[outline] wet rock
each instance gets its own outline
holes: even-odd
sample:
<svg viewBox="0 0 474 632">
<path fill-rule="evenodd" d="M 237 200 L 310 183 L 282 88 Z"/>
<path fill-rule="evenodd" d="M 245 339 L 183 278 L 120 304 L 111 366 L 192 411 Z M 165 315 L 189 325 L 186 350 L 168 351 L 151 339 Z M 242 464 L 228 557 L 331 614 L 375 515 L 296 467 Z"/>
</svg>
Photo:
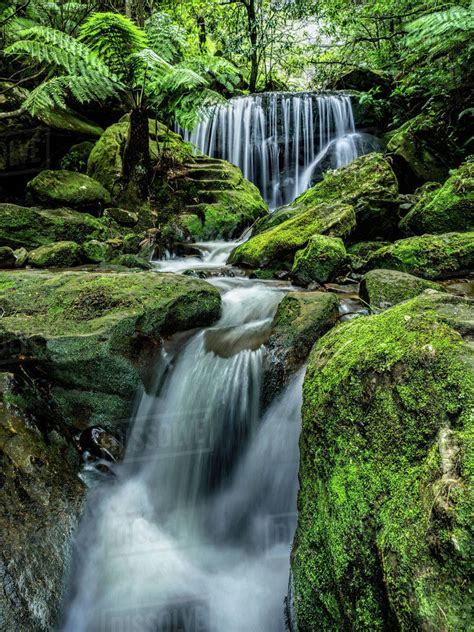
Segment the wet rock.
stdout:
<svg viewBox="0 0 474 632">
<path fill-rule="evenodd" d="M 400 229 L 407 234 L 442 233 L 455 231 L 474 230 L 474 162 L 461 165 L 441 187 L 437 186 L 426 189 L 420 193 L 420 199 L 411 211 L 400 221 Z"/>
<path fill-rule="evenodd" d="M 326 173 L 323 180 L 305 192 L 290 204 L 276 211 L 258 223 L 255 232 L 266 231 L 280 223 L 310 210 L 323 203 L 329 204 L 338 202 L 353 206 L 357 224 L 351 228 L 351 240 L 372 239 L 379 237 L 390 237 L 397 227 L 399 221 L 398 210 L 399 205 L 397 180 L 389 162 L 379 153 L 370 153 L 355 160 L 345 167 Z M 346 236 L 339 233 L 337 236 Z"/>
<path fill-rule="evenodd" d="M 235 265 L 240 265 L 244 267 L 261 268 L 267 267 L 280 269 L 285 266 L 290 270 L 296 251 L 306 246 L 313 235 L 318 234 L 326 234 L 332 236 L 344 236 L 349 234 L 355 225 L 355 214 L 352 206 L 338 203 L 320 204 L 312 209 L 299 214 L 270 229 L 256 235 L 236 248 L 231 254 L 229 262 Z"/>
<path fill-rule="evenodd" d="M 431 282 L 409 274 L 392 270 L 376 270 L 370 271 L 363 276 L 360 285 L 360 297 L 373 308 L 378 309 L 385 309 L 399 303 L 413 298 L 428 289 L 443 291 L 442 286 L 436 283 Z"/>
<path fill-rule="evenodd" d="M 68 272 L 16 271 L 0 273 L 0 306 L 3 316 L 0 320 L 0 363 L 15 372 L 31 374 L 45 383 L 45 397 L 55 408 L 54 419 L 81 429 L 93 425 L 99 425 L 107 430 L 127 424 L 136 390 L 146 378 L 160 350 L 162 338 L 178 331 L 211 324 L 220 313 L 220 296 L 217 289 L 202 281 L 178 275 L 141 272 Z"/>
<path fill-rule="evenodd" d="M 76 243 L 72 241 L 61 241 L 50 245 L 42 246 L 30 252 L 27 260 L 28 264 L 36 268 L 40 268 L 71 267 L 79 264 L 81 260 L 81 247 Z"/>
<path fill-rule="evenodd" d="M 393 155 L 393 167 L 398 178 L 403 191 L 413 190 L 417 185 L 430 181 L 437 181 L 442 182 L 447 176 L 456 150 L 446 132 L 446 126 L 441 124 L 436 117 L 425 114 L 421 114 L 403 124 L 397 131 L 391 133 L 386 147 Z"/>
<path fill-rule="evenodd" d="M 300 441 L 299 514 L 291 561 L 294 593 L 294 615 L 300 632 L 314 630 L 314 621 L 321 630 L 407 629 L 454 630 L 468 623 L 471 595 L 464 589 L 469 582 L 471 552 L 472 470 L 468 464 L 473 418 L 470 410 L 473 397 L 473 375 L 472 348 L 460 337 L 466 322 L 456 316 L 472 311 L 472 302 L 429 290 L 417 298 L 395 306 L 378 315 L 356 319 L 331 330 L 318 343 L 310 356 L 304 384 L 303 423 Z"/>
<path fill-rule="evenodd" d="M 92 239 L 108 239 L 108 230 L 100 220 L 85 213 L 81 213 L 68 208 L 48 209 L 29 208 L 7 203 L 0 203 L 0 245 L 10 247 L 14 249 L 21 248 L 31 249 L 58 241 L 69 240 L 79 243 Z"/>
<path fill-rule="evenodd" d="M 370 255 L 365 266 L 365 270 L 380 268 L 396 270 L 413 274 L 426 279 L 441 279 L 461 275 L 473 268 L 474 264 L 474 233 L 458 233 L 454 232 L 440 235 L 426 235 L 400 240 L 391 245 L 383 247 Z"/>
<path fill-rule="evenodd" d="M 301 250 L 296 253 L 292 269 L 292 276 L 296 283 L 303 286 L 307 286 L 312 282 L 316 282 L 322 284 L 330 280 L 334 280 L 341 272 L 347 260 L 347 254 L 343 241 L 338 238 L 329 237 L 322 235 L 315 235 L 309 241 L 305 249 Z"/>
<path fill-rule="evenodd" d="M 72 554 L 73 532 L 77 524 L 85 496 L 85 487 L 77 476 L 77 470 L 68 456 L 70 449 L 60 434 L 51 431 L 46 440 L 43 433 L 17 409 L 5 403 L 13 395 L 5 393 L 5 387 L 0 387 L 0 528 L 2 535 L 2 544 L 0 554 L 0 629 L 5 630 L 46 631 L 56 629 L 62 597 L 64 576 Z"/>
<path fill-rule="evenodd" d="M 106 204 L 110 202 L 110 197 L 108 192 L 100 183 L 81 173 L 63 170 L 47 170 L 41 172 L 27 184 L 27 202 L 49 207 L 65 206 L 88 211 L 95 215 L 99 215 Z"/>
<path fill-rule="evenodd" d="M 14 268 L 16 265 L 16 259 L 14 251 L 10 248 L 6 246 L 2 246 L 4 247 L 0 247 L 0 268 Z"/>
<path fill-rule="evenodd" d="M 272 324 L 270 335 L 266 348 L 267 352 L 264 359 L 263 378 L 263 401 L 266 406 L 286 383 L 291 375 L 302 365 L 309 354 L 315 342 L 335 324 L 339 313 L 338 309 L 339 301 L 335 294 L 320 292 L 290 292 L 280 304 Z"/>
<path fill-rule="evenodd" d="M 93 459 L 102 459 L 115 462 L 122 460 L 124 453 L 124 446 L 116 437 L 99 426 L 94 426 L 85 429 L 75 437 L 76 445 L 78 450 L 86 460 Z"/>
</svg>

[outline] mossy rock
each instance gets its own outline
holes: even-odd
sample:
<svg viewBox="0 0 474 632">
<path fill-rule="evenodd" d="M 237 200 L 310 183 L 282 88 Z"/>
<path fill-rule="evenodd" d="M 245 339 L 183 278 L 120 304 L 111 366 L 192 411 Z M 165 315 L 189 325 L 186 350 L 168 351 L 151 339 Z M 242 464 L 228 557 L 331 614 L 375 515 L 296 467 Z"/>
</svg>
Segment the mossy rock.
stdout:
<svg viewBox="0 0 474 632">
<path fill-rule="evenodd" d="M 389 162 L 380 153 L 370 153 L 355 160 L 345 167 L 326 173 L 323 180 L 305 192 L 290 204 L 276 211 L 257 225 L 257 232 L 264 231 L 290 218 L 313 209 L 322 203 L 340 202 L 353 206 L 357 223 L 353 239 L 371 239 L 377 237 L 390 237 L 399 223 L 398 208 L 398 182 Z"/>
<path fill-rule="evenodd" d="M 86 175 L 67 170 L 47 170 L 40 173 L 27 184 L 27 200 L 32 203 L 36 203 L 45 206 L 67 206 L 79 209 L 89 210 L 96 215 L 100 214 L 102 207 L 110 202 L 109 192 L 99 183 Z"/>
<path fill-rule="evenodd" d="M 19 268 L 23 267 L 26 263 L 28 258 L 28 251 L 23 247 L 22 247 L 15 250 L 14 249 L 15 260 L 16 258 L 15 266 Z"/>
<path fill-rule="evenodd" d="M 339 302 L 335 294 L 320 292 L 289 292 L 279 305 L 273 321 L 269 339 L 266 345 L 266 351 L 263 368 L 263 400 L 265 405 L 270 403 L 275 396 L 287 382 L 291 375 L 300 368 L 308 356 L 315 342 L 337 322 Z"/>
<path fill-rule="evenodd" d="M 82 213 L 68 208 L 48 209 L 30 208 L 6 203 L 0 204 L 0 245 L 8 246 L 15 249 L 24 247 L 30 249 L 58 241 L 70 240 L 80 243 L 92 239 L 108 239 L 108 230 L 102 221 L 86 213 Z"/>
<path fill-rule="evenodd" d="M 471 270 L 474 265 L 474 232 L 460 233 L 453 232 L 440 235 L 425 235 L 417 237 L 413 237 L 397 241 L 393 244 L 382 248 L 376 251 L 369 257 L 365 267 L 366 270 L 378 268 L 391 269 L 409 273 L 428 279 L 442 279 L 461 275 Z"/>
<path fill-rule="evenodd" d="M 360 285 L 360 297 L 373 308 L 378 309 L 385 309 L 399 303 L 416 297 L 427 289 L 431 289 L 444 291 L 441 285 L 426 280 L 406 273 L 393 270 L 380 270 L 376 269 L 370 271 L 363 276 Z"/>
<path fill-rule="evenodd" d="M 34 250 L 29 253 L 27 263 L 33 267 L 38 268 L 71 267 L 80 263 L 81 259 L 81 247 L 76 243 L 72 241 L 61 241 L 53 244 L 42 246 Z"/>
<path fill-rule="evenodd" d="M 39 119 L 49 127 L 55 129 L 67 131 L 82 136 L 98 137 L 103 133 L 103 129 L 94 122 L 79 114 L 71 110 L 40 110 L 37 115 Z"/>
<path fill-rule="evenodd" d="M 60 165 L 62 169 L 82 173 L 86 173 L 88 159 L 91 152 L 94 147 L 94 143 L 90 141 L 84 141 L 84 142 L 73 145 L 62 159 Z"/>
<path fill-rule="evenodd" d="M 309 241 L 305 249 L 301 250 L 296 253 L 292 269 L 292 276 L 295 282 L 305 287 L 314 281 L 321 284 L 334 279 L 342 270 L 347 260 L 347 253 L 342 239 L 320 235 L 315 235 Z"/>
<path fill-rule="evenodd" d="M 111 257 L 113 252 L 112 247 L 108 244 L 104 242 L 96 240 L 91 240 L 85 242 L 82 246 L 82 255 L 85 260 L 92 263 L 99 263 L 103 261 L 107 261 Z"/>
<path fill-rule="evenodd" d="M 111 260 L 111 264 L 116 265 L 123 266 L 129 268 L 135 268 L 143 270 L 151 270 L 152 266 L 150 262 L 142 257 L 134 254 L 123 254 L 116 257 Z"/>
<path fill-rule="evenodd" d="M 49 431 L 48 435 L 10 403 L 15 394 L 5 390 L 0 396 L 0 478 L 2 485 L 2 508 L 0 512 L 0 529 L 2 534 L 0 588 L 1 630 L 31 630 L 39 631 L 56 629 L 63 597 L 64 577 L 71 563 L 74 535 L 86 495 L 86 487 L 77 475 L 78 467 L 73 465 L 68 457 L 71 449 L 59 433 Z M 78 466 L 77 455 L 73 455 Z"/>
<path fill-rule="evenodd" d="M 137 213 L 116 207 L 108 207 L 104 212 L 104 219 L 110 219 L 122 226 L 130 227 L 134 226 L 138 223 L 139 217 Z"/>
<path fill-rule="evenodd" d="M 357 271 L 363 268 L 371 254 L 383 247 L 390 245 L 390 242 L 384 241 L 363 241 L 351 245 L 347 248 L 347 252 L 352 270 Z"/>
<path fill-rule="evenodd" d="M 107 394 L 123 404 L 121 408 L 127 420 L 136 389 L 146 378 L 160 348 L 162 338 L 178 331 L 211 324 L 220 313 L 220 296 L 217 289 L 203 281 L 177 275 L 142 272 L 67 272 L 13 271 L 0 274 L 0 311 L 4 314 L 0 321 L 0 361 L 6 369 L 21 373 L 23 362 L 35 367 L 43 377 L 47 376 L 51 388 L 61 388 L 61 398 L 52 402 L 57 409 L 57 420 L 85 427 L 93 414 L 108 420 L 109 427 L 114 424 L 113 410 L 107 411 Z M 75 408 L 65 401 L 78 401 L 82 396 L 83 406 Z M 121 416 L 115 423 L 125 423 Z"/>
<path fill-rule="evenodd" d="M 409 234 L 442 233 L 474 229 L 474 163 L 469 162 L 462 165 L 457 170 L 453 171 L 451 176 L 442 187 L 423 193 L 420 200 L 410 212 L 400 221 L 400 229 Z"/>
<path fill-rule="evenodd" d="M 472 596 L 467 588 L 472 568 L 474 499 L 472 494 L 473 378 L 472 350 L 447 322 L 446 314 L 457 313 L 463 299 L 435 293 L 415 298 L 375 316 L 353 320 L 330 331 L 317 344 L 310 357 L 305 379 L 300 459 L 299 515 L 291 562 L 292 569 L 294 614 L 299 632 L 346 630 L 468 630 L 472 619 Z"/>
<path fill-rule="evenodd" d="M 15 268 L 16 264 L 16 259 L 14 251 L 10 247 L 6 246 L 0 246 L 0 268 Z"/>
<path fill-rule="evenodd" d="M 440 123 L 439 118 L 428 114 L 420 114 L 405 123 L 398 129 L 390 133 L 387 148 L 393 155 L 393 165 L 399 179 L 404 188 L 409 189 L 417 184 L 430 181 L 444 181 L 447 177 L 450 165 L 455 149 L 447 136 L 444 125 Z"/>
<path fill-rule="evenodd" d="M 306 246 L 313 235 L 318 234 L 325 234 L 337 237 L 348 236 L 356 224 L 354 209 L 348 204 L 334 203 L 323 203 L 276 226 L 252 237 L 234 250 L 230 257 L 229 262 L 235 265 L 257 268 L 273 267 L 290 269 L 296 252 Z"/>
</svg>

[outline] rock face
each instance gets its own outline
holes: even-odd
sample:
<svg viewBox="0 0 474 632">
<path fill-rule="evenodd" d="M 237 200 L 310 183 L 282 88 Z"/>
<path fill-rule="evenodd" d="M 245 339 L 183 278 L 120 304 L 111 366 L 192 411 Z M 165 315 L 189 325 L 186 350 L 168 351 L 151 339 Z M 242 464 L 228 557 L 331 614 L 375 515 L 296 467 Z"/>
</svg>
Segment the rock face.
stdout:
<svg viewBox="0 0 474 632">
<path fill-rule="evenodd" d="M 61 170 L 55 171 L 47 170 L 41 172 L 27 184 L 27 200 L 32 203 L 49 207 L 64 206 L 87 210 L 96 215 L 100 213 L 104 205 L 110 203 L 110 197 L 108 192 L 100 183 L 85 175 L 71 171 Z"/>
<path fill-rule="evenodd" d="M 320 292 L 290 292 L 279 305 L 278 309 L 273 321 L 271 332 L 266 348 L 267 352 L 264 360 L 263 377 L 263 399 L 265 404 L 269 403 L 285 384 L 289 378 L 304 362 L 316 341 L 336 323 L 338 316 L 338 310 L 339 302 L 335 294 Z"/>
<path fill-rule="evenodd" d="M 355 216 L 354 209 L 349 204 L 333 203 L 322 203 L 279 224 L 263 232 L 256 235 L 238 247 L 233 251 L 229 260 L 232 264 L 255 268 L 266 267 L 291 268 L 296 251 L 305 247 L 314 234 L 325 234 L 336 237 L 347 236 L 355 226 Z"/>
<path fill-rule="evenodd" d="M 442 181 L 447 177 L 450 164 L 450 158 L 455 149 L 446 134 L 445 129 L 439 125 L 435 118 L 425 114 L 420 114 L 403 125 L 391 135 L 386 148 L 394 154 L 394 167 L 403 188 L 409 188 L 421 183 L 431 181 Z"/>
<path fill-rule="evenodd" d="M 255 220 L 267 214 L 267 209 L 257 188 L 243 177 L 240 169 L 225 161 L 195 154 L 191 145 L 184 142 L 180 136 L 166 129 L 162 124 L 149 120 L 151 157 L 159 169 L 152 185 L 152 194 L 158 207 L 180 217 L 181 223 L 193 240 L 228 239 L 238 237 L 245 228 L 253 224 Z M 122 121 L 108 128 L 94 147 L 88 162 L 88 174 L 103 184 L 117 203 L 122 201 L 121 192 L 122 155 L 128 132 L 128 122 L 125 116 Z"/>
<path fill-rule="evenodd" d="M 471 305 L 464 299 L 434 292 L 403 303 L 375 316 L 354 320 L 330 331 L 318 343 L 310 357 L 304 385 L 303 424 L 300 446 L 299 518 L 292 556 L 294 611 L 299 632 L 343 630 L 457 630 L 469 628 L 471 596 L 466 588 L 472 568 L 472 468 L 469 464 L 474 419 L 470 411 L 473 395 L 472 351 L 453 327 L 473 333 Z M 461 317 L 467 310 L 470 323 Z"/>
<path fill-rule="evenodd" d="M 160 347 L 161 338 L 177 331 L 209 324 L 218 316 L 220 309 L 220 295 L 216 289 L 203 281 L 175 275 L 124 272 L 120 273 L 64 272 L 51 273 L 27 271 L 0 274 L 0 305 L 3 316 L 0 320 L 0 360 L 6 368 L 16 372 L 20 367 L 41 379 L 47 379 L 50 400 L 55 407 L 55 419 L 78 428 L 97 424 L 108 428 L 127 419 L 134 394 Z"/>
<path fill-rule="evenodd" d="M 72 241 L 61 241 L 50 245 L 42 246 L 30 252 L 28 256 L 28 263 L 33 267 L 40 268 L 71 267 L 80 263 L 81 257 L 81 247 L 76 243 Z"/>
<path fill-rule="evenodd" d="M 474 163 L 465 163 L 455 170 L 442 187 L 433 190 L 422 196 L 420 200 L 410 212 L 400 221 L 400 229 L 409 234 L 441 233 L 474 229 Z"/>
<path fill-rule="evenodd" d="M 108 239 L 108 230 L 100 220 L 85 213 L 80 213 L 69 208 L 43 209 L 23 207 L 12 204 L 0 204 L 0 245 L 7 246 L 15 249 L 23 247 L 29 249 L 52 243 L 56 241 L 71 240 L 80 243 L 92 239 Z"/>
<path fill-rule="evenodd" d="M 266 230 L 288 219 L 312 209 L 323 203 L 341 202 L 352 206 L 355 213 L 356 223 L 354 239 L 362 237 L 366 239 L 383 236 L 389 236 L 396 228 L 399 220 L 398 213 L 398 182 L 388 161 L 380 153 L 372 153 L 361 157 L 342 168 L 326 173 L 324 179 L 301 195 L 292 203 L 276 211 L 257 225 L 258 232 Z"/>
<path fill-rule="evenodd" d="M 428 279 L 440 279 L 463 274 L 474 267 L 474 233 L 453 233 L 440 235 L 426 235 L 400 240 L 391 245 L 382 248 L 374 252 L 368 259 L 366 266 L 367 270 L 378 268 L 391 269 L 410 273 Z"/>
<path fill-rule="evenodd" d="M 399 303 L 416 297 L 427 289 L 434 289 L 439 291 L 443 291 L 442 286 L 406 273 L 393 270 L 370 270 L 361 280 L 359 293 L 361 298 L 373 308 L 380 309 L 385 309 Z"/>
<path fill-rule="evenodd" d="M 54 629 L 59 614 L 64 574 L 70 560 L 73 534 L 82 506 L 86 488 L 77 476 L 76 469 L 65 456 L 71 449 L 57 432 L 49 433 L 47 444 L 38 428 L 11 406 L 7 408 L 5 400 L 11 393 L 0 393 L 0 472 L 2 501 L 0 505 L 0 526 L 2 537 L 0 556 L 0 629 L 6 630 L 44 631 Z"/>
<path fill-rule="evenodd" d="M 322 235 L 315 235 L 309 241 L 305 249 L 301 250 L 296 253 L 292 269 L 292 275 L 294 280 L 299 284 L 304 286 L 308 285 L 312 282 L 323 283 L 333 279 L 340 274 L 347 259 L 347 254 L 343 241 L 338 238 L 329 237 Z"/>
</svg>

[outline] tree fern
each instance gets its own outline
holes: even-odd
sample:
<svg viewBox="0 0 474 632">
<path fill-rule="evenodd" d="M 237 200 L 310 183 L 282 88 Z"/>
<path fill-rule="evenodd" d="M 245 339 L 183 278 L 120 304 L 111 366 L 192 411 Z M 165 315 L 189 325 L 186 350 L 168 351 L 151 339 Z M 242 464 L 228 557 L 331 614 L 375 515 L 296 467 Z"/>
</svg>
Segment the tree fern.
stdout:
<svg viewBox="0 0 474 632">
<path fill-rule="evenodd" d="M 183 51 L 186 46 L 186 42 L 185 31 L 173 22 L 172 17 L 166 13 L 162 12 L 155 12 L 145 23 L 145 30 L 148 40 L 149 47 L 157 53 L 162 58 L 170 63 L 176 63 L 182 60 L 183 56 Z"/>
</svg>

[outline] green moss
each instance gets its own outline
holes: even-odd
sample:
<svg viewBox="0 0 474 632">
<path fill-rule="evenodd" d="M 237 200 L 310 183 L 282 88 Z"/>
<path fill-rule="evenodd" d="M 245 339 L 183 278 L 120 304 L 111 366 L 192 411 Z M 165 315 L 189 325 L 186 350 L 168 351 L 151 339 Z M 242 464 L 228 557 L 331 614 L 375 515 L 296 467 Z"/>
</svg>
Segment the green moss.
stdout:
<svg viewBox="0 0 474 632">
<path fill-rule="evenodd" d="M 270 266 L 283 268 L 291 266 L 296 251 L 306 246 L 312 236 L 319 233 L 326 233 L 332 236 L 344 236 L 350 233 L 355 224 L 355 215 L 352 207 L 346 204 L 333 203 L 319 205 L 251 238 L 233 251 L 229 260 L 232 264 L 258 268 Z"/>
<path fill-rule="evenodd" d="M 360 237 L 367 238 L 391 234 L 398 224 L 398 183 L 389 163 L 382 154 L 372 153 L 361 157 L 342 168 L 326 173 L 323 180 L 298 197 L 294 202 L 278 210 L 258 225 L 258 231 L 266 230 L 294 216 L 312 209 L 323 203 L 341 202 L 353 206 L 357 222 L 356 234 Z"/>
<path fill-rule="evenodd" d="M 88 261 L 92 263 L 99 263 L 107 260 L 111 257 L 112 253 L 112 249 L 110 245 L 104 242 L 96 240 L 91 240 L 86 242 L 82 246 L 82 256 Z"/>
<path fill-rule="evenodd" d="M 83 173 L 85 173 L 87 169 L 87 162 L 91 152 L 95 144 L 89 141 L 84 141 L 84 142 L 73 145 L 62 159 L 60 165 L 61 169 Z"/>
<path fill-rule="evenodd" d="M 361 298 L 373 308 L 378 309 L 383 309 L 399 303 L 416 297 L 427 289 L 431 289 L 444 291 L 441 285 L 422 279 L 406 273 L 392 270 L 371 270 L 362 277 L 359 291 Z"/>
<path fill-rule="evenodd" d="M 0 204 L 0 244 L 16 248 L 25 247 L 29 249 L 52 243 L 56 241 L 70 240 L 80 243 L 92 239 L 108 239 L 108 230 L 102 221 L 85 213 L 80 213 L 71 209 L 61 208 L 51 210 L 23 207 L 11 204 Z"/>
<path fill-rule="evenodd" d="M 142 257 L 134 254 L 123 254 L 112 259 L 111 262 L 114 265 L 118 265 L 123 266 L 129 268 L 137 268 L 143 270 L 149 270 L 153 267 L 150 262 Z"/>
<path fill-rule="evenodd" d="M 98 182 L 83 174 L 64 170 L 47 170 L 40 173 L 27 184 L 27 199 L 33 203 L 48 206 L 70 206 L 74 208 L 85 208 L 93 210 L 97 215 L 100 210 L 101 206 L 110 202 L 109 192 Z"/>
<path fill-rule="evenodd" d="M 377 315 L 344 324 L 324 335 L 311 354 L 304 384 L 303 424 L 300 446 L 301 459 L 298 525 L 292 557 L 296 613 L 299 632 L 350 629 L 356 631 L 401 629 L 468 630 L 471 598 L 467 587 L 472 566 L 472 525 L 467 517 L 472 509 L 472 444 L 473 418 L 469 410 L 474 395 L 472 369 L 464 360 L 468 349 L 459 335 L 437 316 L 439 299 L 422 296 Z M 453 448 L 448 451 L 442 440 L 448 433 Z"/>
<path fill-rule="evenodd" d="M 458 233 L 454 232 L 440 235 L 427 235 L 400 240 L 391 245 L 382 248 L 373 253 L 369 258 L 365 269 L 386 268 L 410 273 L 428 279 L 447 278 L 461 274 L 473 268 L 474 262 L 474 233 Z"/>
<path fill-rule="evenodd" d="M 473 230 L 474 226 L 474 163 L 465 163 L 455 170 L 443 186 L 425 194 L 415 206 L 400 223 L 400 229 L 405 232 L 418 234 L 429 233 L 441 233 L 461 230 Z"/>
<path fill-rule="evenodd" d="M 49 245 L 45 245 L 31 251 L 28 256 L 28 262 L 31 266 L 39 268 L 70 267 L 79 264 L 81 257 L 81 247 L 76 243 L 72 241 L 62 241 Z"/>
<path fill-rule="evenodd" d="M 296 253 L 292 269 L 292 275 L 296 282 L 302 285 L 307 285 L 314 281 L 318 283 L 324 283 L 335 278 L 340 273 L 347 259 L 347 254 L 342 240 L 338 238 L 328 237 L 324 235 L 315 235 L 309 241 L 305 249 L 301 250 Z"/>
</svg>

